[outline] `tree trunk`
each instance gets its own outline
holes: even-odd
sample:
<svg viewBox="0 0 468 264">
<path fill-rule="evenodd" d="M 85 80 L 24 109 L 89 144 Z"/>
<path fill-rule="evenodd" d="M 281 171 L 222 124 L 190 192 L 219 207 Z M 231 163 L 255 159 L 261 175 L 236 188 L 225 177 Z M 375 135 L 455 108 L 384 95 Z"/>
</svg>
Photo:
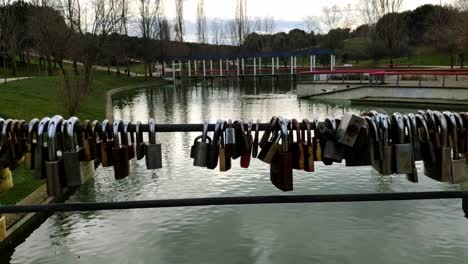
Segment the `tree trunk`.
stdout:
<svg viewBox="0 0 468 264">
<path fill-rule="evenodd" d="M 73 60 L 73 65 L 74 73 L 77 77 L 79 74 L 77 66 L 77 61 L 75 60 Z"/>
<path fill-rule="evenodd" d="M 52 69 L 51 60 L 50 56 L 48 56 L 46 57 L 47 63 L 47 76 L 51 76 L 52 74 Z"/>
</svg>

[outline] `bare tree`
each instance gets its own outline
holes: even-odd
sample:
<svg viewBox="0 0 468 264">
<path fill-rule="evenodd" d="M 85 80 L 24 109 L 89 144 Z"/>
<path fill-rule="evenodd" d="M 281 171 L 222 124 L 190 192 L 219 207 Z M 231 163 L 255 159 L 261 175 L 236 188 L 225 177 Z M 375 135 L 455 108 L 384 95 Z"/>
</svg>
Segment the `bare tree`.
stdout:
<svg viewBox="0 0 468 264">
<path fill-rule="evenodd" d="M 268 34 L 272 34 L 275 30 L 276 29 L 276 25 L 275 20 L 273 16 L 266 16 L 263 18 L 262 31 Z"/>
<path fill-rule="evenodd" d="M 303 20 L 305 27 L 305 28 L 308 33 L 313 32 L 315 32 L 316 33 L 321 31 L 320 24 L 320 18 L 313 16 L 306 16 Z"/>
<path fill-rule="evenodd" d="M 466 11 L 468 11 L 468 0 L 456 0 L 455 2 L 455 6 L 461 10 Z"/>
<path fill-rule="evenodd" d="M 216 45 L 219 45 L 224 44 L 224 27 L 225 29 L 223 22 L 220 18 L 213 18 L 211 22 L 211 27 L 212 43 Z"/>
<path fill-rule="evenodd" d="M 150 40 L 156 37 L 158 33 L 158 25 L 157 21 L 160 5 L 160 0 L 153 1 L 149 0 L 139 0 L 140 21 L 139 25 L 144 48 L 143 49 L 145 54 L 146 54 L 144 62 L 144 74 L 146 77 L 148 70 L 150 76 L 152 76 L 151 59 L 147 52 L 151 50 L 150 44 Z"/>
<path fill-rule="evenodd" d="M 183 6 L 183 4 L 184 0 L 175 0 L 176 14 L 176 18 L 174 26 L 175 32 L 175 40 L 178 41 L 183 42 L 184 28 Z"/>
<path fill-rule="evenodd" d="M 197 39 L 199 43 L 206 43 L 207 23 L 206 16 L 204 12 L 204 0 L 198 0 L 197 9 Z"/>
<path fill-rule="evenodd" d="M 233 40 L 233 44 L 240 46 L 244 42 L 245 38 L 250 32 L 251 29 L 249 19 L 247 15 L 247 4 L 246 0 L 237 0 L 234 20 L 230 23 L 230 27 L 231 39 Z"/>
<path fill-rule="evenodd" d="M 325 26 L 327 30 L 335 29 L 336 28 L 340 27 L 340 26 L 344 19 L 344 16 L 342 10 L 339 6 L 335 5 L 331 6 L 333 7 L 326 7 L 322 8 L 322 12 L 321 21 Z"/>
</svg>

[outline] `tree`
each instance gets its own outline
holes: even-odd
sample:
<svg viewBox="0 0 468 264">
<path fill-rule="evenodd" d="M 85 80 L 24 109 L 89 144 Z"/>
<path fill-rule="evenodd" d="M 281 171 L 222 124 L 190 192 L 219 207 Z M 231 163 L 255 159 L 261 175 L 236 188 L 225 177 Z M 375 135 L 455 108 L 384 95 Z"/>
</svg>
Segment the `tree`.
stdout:
<svg viewBox="0 0 468 264">
<path fill-rule="evenodd" d="M 224 44 L 224 31 L 225 27 L 222 20 L 219 18 L 213 18 L 211 22 L 211 28 L 212 44 L 219 45 Z"/>
<path fill-rule="evenodd" d="M 246 0 L 237 0 L 237 3 L 235 12 L 235 16 L 234 20 L 230 23 L 230 27 L 231 39 L 235 45 L 240 46 L 244 42 L 245 38 L 250 32 L 251 29 L 249 19 L 247 15 L 247 7 Z"/>
<path fill-rule="evenodd" d="M 198 0 L 197 7 L 197 39 L 199 43 L 206 43 L 206 38 L 207 22 L 206 17 L 204 11 L 204 0 Z"/>
<path fill-rule="evenodd" d="M 140 10 L 140 21 L 139 25 L 142 39 L 143 43 L 143 51 L 146 52 L 144 62 L 144 75 L 146 76 L 148 71 L 150 76 L 152 76 L 152 69 L 151 65 L 152 59 L 147 52 L 151 52 L 150 40 L 156 38 L 160 29 L 157 21 L 161 3 L 160 0 L 156 0 L 153 2 L 150 0 L 140 0 L 139 12 Z"/>
<path fill-rule="evenodd" d="M 461 10 L 466 11 L 468 11 L 468 0 L 456 0 L 455 2 L 455 6 Z"/>
<path fill-rule="evenodd" d="M 184 28 L 183 6 L 183 4 L 184 0 L 175 0 L 176 14 L 176 20 L 174 25 L 175 33 L 175 40 L 178 41 L 183 42 Z"/>
<path fill-rule="evenodd" d="M 394 13 L 388 13 L 380 19 L 376 25 L 376 33 L 379 38 L 382 42 L 387 50 L 388 54 L 390 57 L 390 64 L 393 68 L 393 59 L 403 50 L 407 47 L 407 34 L 405 24 L 404 14 Z"/>
<path fill-rule="evenodd" d="M 320 20 L 318 17 L 312 16 L 306 16 L 303 20 L 305 27 L 306 31 L 310 33 L 311 32 L 319 32 L 321 31 L 320 26 Z"/>
<path fill-rule="evenodd" d="M 344 18 L 343 13 L 340 7 L 336 5 L 331 6 L 333 7 L 326 7 L 322 8 L 322 12 L 321 21 L 325 26 L 327 30 L 331 30 L 340 27 L 341 24 Z"/>
</svg>

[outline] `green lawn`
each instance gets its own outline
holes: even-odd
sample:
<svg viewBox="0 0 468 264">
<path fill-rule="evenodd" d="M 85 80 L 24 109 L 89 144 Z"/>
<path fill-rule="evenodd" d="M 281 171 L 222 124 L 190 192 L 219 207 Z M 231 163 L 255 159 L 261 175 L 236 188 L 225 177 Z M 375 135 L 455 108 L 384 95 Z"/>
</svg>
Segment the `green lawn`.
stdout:
<svg viewBox="0 0 468 264">
<path fill-rule="evenodd" d="M 25 80 L 14 81 L 0 86 L 1 95 L 0 98 L 0 117 L 7 118 L 24 119 L 28 121 L 35 117 L 40 118 L 57 114 L 67 117 L 68 116 L 61 101 L 62 95 L 60 88 L 61 79 L 57 76 L 45 77 L 41 76 Z M 77 115 L 81 120 L 87 119 L 94 120 L 94 119 L 103 120 L 106 116 L 105 110 L 106 98 L 106 92 L 112 89 L 125 86 L 146 83 L 155 83 L 159 81 L 155 79 L 150 79 L 146 80 L 142 77 L 134 77 L 118 76 L 114 73 L 110 73 L 97 71 L 93 73 L 93 88 L 91 94 L 84 99 Z M 26 170 L 21 166 L 13 172 L 14 187 L 8 191 L 0 195 L 0 204 L 15 204 L 35 190 L 45 182 L 33 178 L 32 171 Z"/>
</svg>

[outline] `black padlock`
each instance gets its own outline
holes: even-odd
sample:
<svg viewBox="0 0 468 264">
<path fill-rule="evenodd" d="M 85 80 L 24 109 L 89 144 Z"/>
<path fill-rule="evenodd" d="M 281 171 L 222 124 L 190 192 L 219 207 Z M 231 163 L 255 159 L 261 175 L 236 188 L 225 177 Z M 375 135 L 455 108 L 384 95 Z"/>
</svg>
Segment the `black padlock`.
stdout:
<svg viewBox="0 0 468 264">
<path fill-rule="evenodd" d="M 419 181 L 418 177 L 418 173 L 417 169 L 415 165 L 414 142 L 413 135 L 414 134 L 413 127 L 412 123 L 409 118 L 408 115 L 404 115 L 403 118 L 405 122 L 406 130 L 406 138 L 405 142 L 407 142 L 410 144 L 411 152 L 410 151 L 411 157 L 411 172 L 407 174 L 407 179 L 411 182 L 416 183 Z"/>
<path fill-rule="evenodd" d="M 26 145 L 25 162 L 25 169 L 32 170 L 34 169 L 35 155 L 38 140 L 37 132 L 40 121 L 39 119 L 35 118 L 29 122 L 28 129 L 28 141 Z"/>
<path fill-rule="evenodd" d="M 400 113 L 397 112 L 392 115 L 392 129 L 393 135 L 392 139 L 394 151 L 393 165 L 393 169 L 394 173 L 399 174 L 410 174 L 413 170 L 413 166 L 414 162 L 412 152 L 412 146 L 409 142 L 405 142 L 406 137 L 405 134 L 406 129 L 405 121 Z"/>
<path fill-rule="evenodd" d="M 139 120 L 136 124 L 136 154 L 137 160 L 140 160 L 144 158 L 145 154 L 145 144 L 143 139 L 143 135 L 141 125 L 142 125 L 140 121 Z"/>
<path fill-rule="evenodd" d="M 334 162 L 341 163 L 344 155 L 344 146 L 338 142 L 335 135 L 337 126 L 335 118 L 327 117 L 325 122 L 319 123 L 318 130 L 319 128 L 320 143 L 324 143 L 323 152 L 323 158 L 322 160 L 325 165 L 330 165 Z"/>
<path fill-rule="evenodd" d="M 260 120 L 257 120 L 256 124 L 255 125 L 255 130 L 253 143 L 252 148 L 252 158 L 256 158 L 258 154 L 259 142 L 259 128 Z"/>
<path fill-rule="evenodd" d="M 119 120 L 115 120 L 113 124 L 113 150 L 112 150 L 114 169 L 114 173 L 115 179 L 122 179 L 130 175 L 130 165 L 129 160 L 128 149 L 126 145 L 121 145 L 120 142 L 119 135 L 122 134 L 122 138 L 124 137 L 123 132 L 119 134 L 119 130 L 123 130 L 123 122 Z"/>
<path fill-rule="evenodd" d="M 244 130 L 244 125 L 241 121 L 241 128 L 243 135 L 242 135 L 244 143 L 244 147 L 242 151 L 240 163 L 241 168 L 248 168 L 250 164 L 251 154 L 253 143 L 253 139 L 251 134 L 253 125 L 251 120 L 248 124 L 247 127 L 247 131 Z"/>
<path fill-rule="evenodd" d="M 201 137 L 201 141 L 195 141 L 194 144 L 195 148 L 194 149 L 194 160 L 193 165 L 196 166 L 201 167 L 205 167 L 207 166 L 209 150 L 212 139 L 207 135 L 208 131 L 208 122 L 204 122 L 203 127 L 203 133 Z"/>
<path fill-rule="evenodd" d="M 302 123 L 304 127 L 304 128 L 301 132 L 301 141 L 303 152 L 303 163 L 304 171 L 310 172 L 314 172 L 315 170 L 314 157 L 314 149 L 312 137 L 312 130 L 311 125 L 308 119 L 303 119 Z"/>
<path fill-rule="evenodd" d="M 379 173 L 383 175 L 392 175 L 393 173 L 393 148 L 390 136 L 390 120 L 388 116 L 389 115 L 381 115 L 380 117 L 380 121 L 382 133 L 382 137 L 381 139 L 383 143 L 383 155 Z"/>
<path fill-rule="evenodd" d="M 91 130 L 90 139 L 92 143 L 91 145 L 91 149 L 93 153 L 94 159 L 94 168 L 96 169 L 101 164 L 102 150 L 102 142 L 100 136 L 100 132 L 97 130 L 100 125 L 99 121 L 95 120 L 94 120 L 91 126 Z"/>
<path fill-rule="evenodd" d="M 345 161 L 346 166 L 368 166 L 372 164 L 373 158 L 372 152 L 373 144 L 370 143 L 369 140 L 371 138 L 370 133 L 370 129 L 368 124 L 363 118 L 363 122 L 360 126 L 358 134 L 356 138 L 352 147 L 345 146 Z"/>
<path fill-rule="evenodd" d="M 207 167 L 209 169 L 214 169 L 217 167 L 218 163 L 220 146 L 220 141 L 222 131 L 221 130 L 221 125 L 225 122 L 222 120 L 218 120 L 215 126 L 215 127 L 213 135 L 213 139 L 210 145 L 209 150 L 208 156 Z"/>
<path fill-rule="evenodd" d="M 133 132 L 129 132 L 128 129 L 129 125 L 131 125 L 132 124 L 128 121 L 124 121 L 123 124 L 124 128 L 123 131 L 124 135 L 122 144 L 127 147 L 128 151 L 128 156 L 130 160 L 134 159 L 135 157 L 135 137 Z M 130 142 L 128 139 L 128 134 L 130 137 Z"/>
<path fill-rule="evenodd" d="M 423 154 L 421 148 L 421 136 L 419 133 L 416 118 L 414 114 L 411 113 L 407 114 L 407 115 L 409 122 L 412 139 L 413 152 L 414 158 L 415 161 L 419 161 L 423 160 Z"/>
<path fill-rule="evenodd" d="M 270 164 L 270 178 L 273 185 L 277 188 L 284 192 L 291 191 L 293 190 L 293 176 L 292 157 L 292 153 L 288 147 L 288 121 L 282 118 L 278 118 L 278 122 L 280 127 L 281 141 L 281 146 L 277 150 Z"/>
<path fill-rule="evenodd" d="M 224 134 L 224 130 L 226 122 L 223 121 L 221 124 L 220 131 L 220 139 L 219 158 L 219 168 L 220 172 L 224 172 L 230 170 L 231 168 L 231 159 L 230 157 L 226 155 L 225 146 Z"/>
</svg>

